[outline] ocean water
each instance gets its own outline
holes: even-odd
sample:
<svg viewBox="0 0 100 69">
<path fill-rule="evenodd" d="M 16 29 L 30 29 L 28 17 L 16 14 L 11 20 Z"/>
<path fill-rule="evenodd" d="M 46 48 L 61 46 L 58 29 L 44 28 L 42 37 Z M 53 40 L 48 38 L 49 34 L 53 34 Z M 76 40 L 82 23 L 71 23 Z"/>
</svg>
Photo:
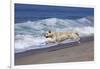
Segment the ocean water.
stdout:
<svg viewBox="0 0 100 69">
<path fill-rule="evenodd" d="M 53 46 L 51 45 L 47 45 L 46 43 L 47 39 L 42 35 L 45 33 L 49 30 L 58 31 L 58 32 L 63 31 L 75 31 L 79 33 L 80 37 L 85 37 L 90 36 L 94 34 L 94 19 L 93 12 L 94 14 L 93 8 L 83 8 L 67 7 L 69 8 L 65 7 L 49 6 L 32 5 L 19 4 L 15 4 L 15 53 L 23 52 L 31 49 L 36 49 L 48 47 Z M 73 42 L 72 40 L 67 40 L 66 43 Z M 53 45 L 55 45 L 54 43 Z"/>
</svg>

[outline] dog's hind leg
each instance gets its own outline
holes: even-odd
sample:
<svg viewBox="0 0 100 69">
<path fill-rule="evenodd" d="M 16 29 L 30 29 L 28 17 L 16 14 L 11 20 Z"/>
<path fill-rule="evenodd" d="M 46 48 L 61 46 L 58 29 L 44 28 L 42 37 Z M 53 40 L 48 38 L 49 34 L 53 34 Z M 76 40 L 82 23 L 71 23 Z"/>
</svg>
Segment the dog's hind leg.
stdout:
<svg viewBox="0 0 100 69">
<path fill-rule="evenodd" d="M 80 44 L 80 38 L 77 39 L 78 44 Z"/>
<path fill-rule="evenodd" d="M 77 42 L 80 44 L 80 41 Z"/>
</svg>

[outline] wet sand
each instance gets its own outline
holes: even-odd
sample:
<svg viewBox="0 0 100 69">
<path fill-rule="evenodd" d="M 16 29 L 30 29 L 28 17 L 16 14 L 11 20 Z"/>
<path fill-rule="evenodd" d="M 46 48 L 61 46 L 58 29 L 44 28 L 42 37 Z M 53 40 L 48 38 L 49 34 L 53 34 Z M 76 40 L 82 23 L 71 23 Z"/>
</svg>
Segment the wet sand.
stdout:
<svg viewBox="0 0 100 69">
<path fill-rule="evenodd" d="M 35 64 L 39 64 L 54 63 L 60 63 L 69 62 L 73 62 L 88 61 L 93 61 L 94 59 L 94 41 L 87 41 L 89 42 L 84 42 L 80 44 L 74 44 L 74 46 L 68 48 L 64 48 L 55 50 L 46 50 L 48 49 L 44 50 L 43 51 L 45 52 L 39 51 L 41 52 L 37 53 L 36 54 L 31 52 L 31 55 L 29 52 L 29 55 L 25 55 L 26 54 L 24 51 L 23 55 L 24 54 L 24 57 L 22 54 L 19 58 L 19 56 L 15 56 L 15 65 L 22 65 Z"/>
</svg>

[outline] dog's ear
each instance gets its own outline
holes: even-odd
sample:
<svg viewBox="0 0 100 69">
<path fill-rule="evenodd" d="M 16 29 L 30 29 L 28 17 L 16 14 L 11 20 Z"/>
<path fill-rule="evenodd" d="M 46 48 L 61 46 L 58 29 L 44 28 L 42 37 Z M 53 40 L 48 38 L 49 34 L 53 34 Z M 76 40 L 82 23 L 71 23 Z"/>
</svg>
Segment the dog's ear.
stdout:
<svg viewBox="0 0 100 69">
<path fill-rule="evenodd" d="M 51 33 L 51 30 L 47 31 L 50 33 Z"/>
</svg>

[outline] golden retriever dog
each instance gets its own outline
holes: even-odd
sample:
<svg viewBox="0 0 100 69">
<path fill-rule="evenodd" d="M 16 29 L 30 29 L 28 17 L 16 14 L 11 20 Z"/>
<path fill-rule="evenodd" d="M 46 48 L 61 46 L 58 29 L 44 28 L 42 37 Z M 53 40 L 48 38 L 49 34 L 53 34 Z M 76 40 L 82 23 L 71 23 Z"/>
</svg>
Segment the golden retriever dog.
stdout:
<svg viewBox="0 0 100 69">
<path fill-rule="evenodd" d="M 55 32 L 50 30 L 46 33 L 45 33 L 44 37 L 47 39 L 47 43 L 54 43 L 58 42 L 58 43 L 68 39 L 70 39 L 74 40 L 74 39 L 78 40 L 78 43 L 80 43 L 79 39 L 80 40 L 79 34 L 76 32 Z"/>
</svg>

